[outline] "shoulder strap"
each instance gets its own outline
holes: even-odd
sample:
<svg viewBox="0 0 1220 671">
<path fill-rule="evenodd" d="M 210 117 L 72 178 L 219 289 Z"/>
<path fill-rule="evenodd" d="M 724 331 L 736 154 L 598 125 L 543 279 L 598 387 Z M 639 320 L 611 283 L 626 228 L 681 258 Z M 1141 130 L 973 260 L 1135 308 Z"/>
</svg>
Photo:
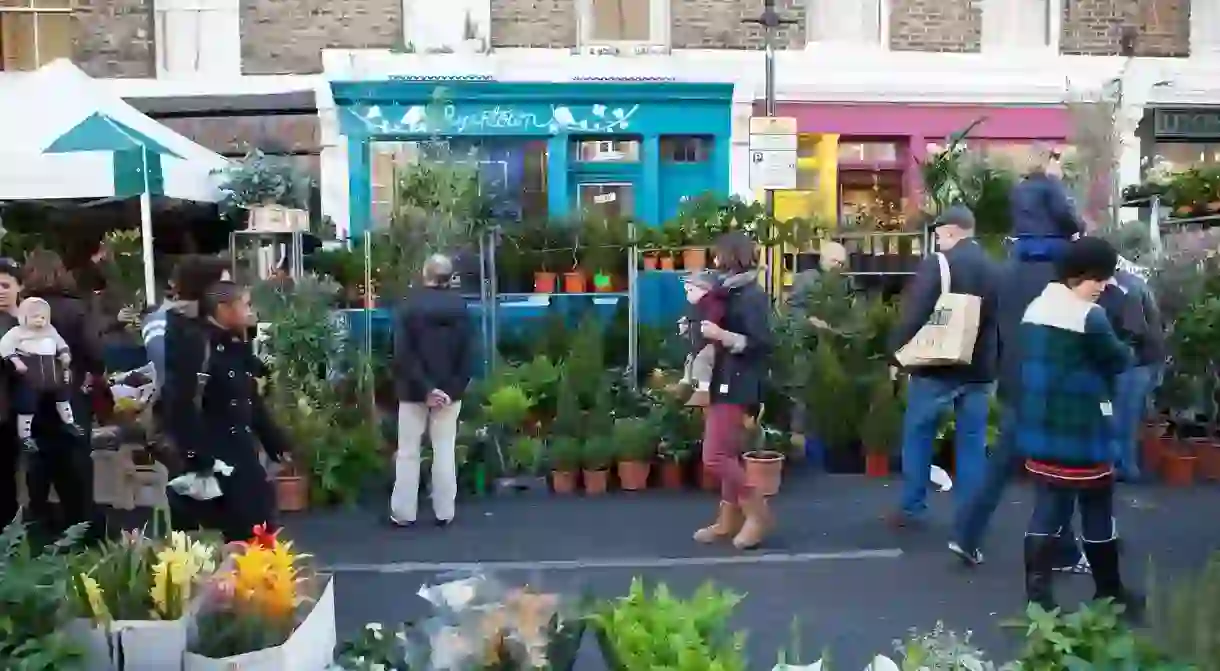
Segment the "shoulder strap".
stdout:
<svg viewBox="0 0 1220 671">
<path fill-rule="evenodd" d="M 210 376 L 210 361 L 212 354 L 212 350 L 211 341 L 205 338 L 203 356 L 195 391 L 194 406 L 198 409 L 202 409 L 203 394 Z"/>
<path fill-rule="evenodd" d="M 950 283 L 951 279 L 949 263 L 944 253 L 938 252 L 936 254 L 939 266 L 940 283 L 941 293 L 943 295 L 950 293 Z"/>
</svg>

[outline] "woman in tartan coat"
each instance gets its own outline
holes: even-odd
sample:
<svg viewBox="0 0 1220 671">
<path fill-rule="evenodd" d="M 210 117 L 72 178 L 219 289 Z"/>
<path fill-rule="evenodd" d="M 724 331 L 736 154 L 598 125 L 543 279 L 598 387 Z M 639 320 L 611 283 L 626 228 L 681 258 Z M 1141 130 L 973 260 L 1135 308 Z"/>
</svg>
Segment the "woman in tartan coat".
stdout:
<svg viewBox="0 0 1220 671">
<path fill-rule="evenodd" d="M 1117 253 L 1109 243 L 1096 238 L 1083 238 L 1069 244 L 1058 264 L 1058 281 L 1050 283 L 1026 310 L 1019 328 L 1019 374 L 1014 401 L 1016 449 L 1026 458 L 1026 468 L 1037 482 L 1035 505 L 1025 539 L 1025 578 L 1027 599 L 1049 609 L 1054 607 L 1051 580 L 1056 540 L 1070 524 L 1074 507 L 1080 510 L 1083 548 L 1091 564 L 1098 599 L 1111 598 L 1133 610 L 1141 607 L 1140 600 L 1124 589 L 1119 570 L 1118 537 L 1114 521 L 1113 494 L 1115 447 L 1114 400 L 1118 375 L 1133 365 L 1133 353 L 1117 336 L 1104 310 L 1095 303 L 1117 266 Z"/>
</svg>

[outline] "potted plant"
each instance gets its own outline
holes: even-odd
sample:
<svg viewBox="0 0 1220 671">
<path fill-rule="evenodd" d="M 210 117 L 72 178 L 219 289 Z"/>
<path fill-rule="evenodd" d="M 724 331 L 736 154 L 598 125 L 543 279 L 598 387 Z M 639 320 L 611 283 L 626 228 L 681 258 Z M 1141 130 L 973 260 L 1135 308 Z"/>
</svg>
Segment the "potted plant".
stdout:
<svg viewBox="0 0 1220 671">
<path fill-rule="evenodd" d="M 620 487 L 627 491 L 646 490 L 651 469 L 651 463 L 657 448 L 657 433 L 653 425 L 645 418 L 627 418 L 616 421 L 612 435 L 617 449 L 617 471 Z"/>
<path fill-rule="evenodd" d="M 615 458 L 616 449 L 611 436 L 592 436 L 584 443 L 581 453 L 582 479 L 585 492 L 590 495 L 602 495 L 608 490 L 608 481 L 609 469 Z"/>
<path fill-rule="evenodd" d="M 613 291 L 616 284 L 621 284 L 621 280 L 617 280 L 626 264 L 626 256 L 629 245 L 628 229 L 630 224 L 624 220 L 587 217 L 583 220 L 580 230 L 580 265 L 584 270 L 592 273 L 594 291 L 602 292 Z"/>
<path fill-rule="evenodd" d="M 751 447 L 742 454 L 747 482 L 765 497 L 775 495 L 780 489 L 785 458 L 787 435 L 779 430 L 765 425 L 760 422 L 750 431 L 749 443 Z"/>
<path fill-rule="evenodd" d="M 896 391 L 896 383 L 890 380 L 888 375 L 880 375 L 871 394 L 867 421 L 863 422 L 861 428 L 861 437 L 865 454 L 865 474 L 870 477 L 884 478 L 889 475 L 891 458 L 901 449 L 903 414 L 904 410 L 900 391 Z"/>
<path fill-rule="evenodd" d="M 508 463 L 510 471 L 513 475 L 510 482 L 501 483 L 517 490 L 532 489 L 536 483 L 538 470 L 541 462 L 543 451 L 543 439 L 530 435 L 517 435 L 510 444 L 508 454 Z"/>
<path fill-rule="evenodd" d="M 554 492 L 558 494 L 573 494 L 577 489 L 579 474 L 582 464 L 582 451 L 580 441 L 575 437 L 559 435 L 551 437 L 548 446 L 548 455 L 551 468 L 551 483 Z"/>
<path fill-rule="evenodd" d="M 590 617 L 607 667 L 610 671 L 633 671 L 645 669 L 674 669 L 695 668 L 722 671 L 745 671 L 744 635 L 729 630 L 729 618 L 742 597 L 732 592 L 719 590 L 709 583 L 702 586 L 688 599 L 678 598 L 662 583 L 649 594 L 639 577 L 633 579 L 628 595 L 609 602 Z"/>
<path fill-rule="evenodd" d="M 659 270 L 664 240 L 662 230 L 658 227 L 644 224 L 637 225 L 635 243 L 641 257 L 644 270 L 649 271 Z"/>
<path fill-rule="evenodd" d="M 19 515 L 0 531 L 0 596 L 4 604 L 5 627 L 0 627 L 0 669 L 41 669 L 67 671 L 87 669 L 83 646 L 69 631 L 73 615 L 72 580 L 79 563 L 72 551 L 79 544 L 87 528 L 83 524 L 72 528 L 54 544 L 41 548 L 32 545 L 23 521 Z"/>
<path fill-rule="evenodd" d="M 269 230 L 308 230 L 308 205 L 311 190 L 314 184 L 312 178 L 286 159 L 276 156 L 269 156 L 256 149 L 226 168 L 216 171 L 220 179 L 221 201 L 217 204 L 223 217 L 244 223 L 248 212 L 254 228 L 265 228 Z M 262 216 L 264 211 L 269 215 L 273 209 L 278 216 Z M 275 221 L 283 218 L 287 215 L 287 221 Z"/>
<path fill-rule="evenodd" d="M 659 270 L 675 271 L 677 257 L 680 256 L 682 247 L 686 244 L 686 235 L 680 220 L 673 219 L 662 224 L 659 230 L 658 243 L 661 248 L 658 260 Z"/>
<path fill-rule="evenodd" d="M 526 422 L 535 404 L 535 400 L 518 384 L 506 384 L 494 390 L 488 397 L 483 407 L 484 415 L 494 436 L 495 445 L 499 458 L 501 475 L 496 487 L 514 489 L 530 487 L 529 477 L 518 480 L 516 467 L 521 464 L 520 457 L 534 445 L 527 443 L 517 446 L 517 439 L 523 436 Z M 541 452 L 539 448 L 534 451 L 535 456 Z"/>
</svg>

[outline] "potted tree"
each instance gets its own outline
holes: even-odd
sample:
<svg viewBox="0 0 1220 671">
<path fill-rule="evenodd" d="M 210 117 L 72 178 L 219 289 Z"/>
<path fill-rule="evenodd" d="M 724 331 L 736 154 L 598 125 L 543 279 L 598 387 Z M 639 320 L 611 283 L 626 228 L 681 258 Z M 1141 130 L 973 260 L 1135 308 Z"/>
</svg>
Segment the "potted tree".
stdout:
<svg viewBox="0 0 1220 671">
<path fill-rule="evenodd" d="M 529 477 L 518 478 L 517 468 L 528 463 L 535 466 L 542 447 L 525 441 L 521 443 L 520 438 L 533 437 L 524 435 L 525 424 L 535 403 L 534 399 L 527 394 L 520 385 L 509 384 L 500 387 L 491 393 L 483 407 L 485 417 L 488 422 L 499 459 L 500 475 L 496 484 L 498 489 L 516 489 L 529 488 L 532 484 Z"/>
<path fill-rule="evenodd" d="M 646 490 L 651 469 L 651 464 L 657 448 L 657 433 L 646 418 L 626 418 L 616 421 L 612 436 L 617 449 L 617 471 L 620 487 L 626 491 Z"/>
<path fill-rule="evenodd" d="M 869 406 L 868 420 L 861 425 L 861 437 L 865 454 L 865 474 L 870 477 L 885 477 L 889 475 L 891 458 L 901 447 L 903 412 L 901 392 L 897 391 L 895 383 L 886 375 L 882 377 L 875 383 Z"/>
<path fill-rule="evenodd" d="M 556 494 L 573 494 L 577 487 L 582 458 L 581 444 L 577 438 L 571 436 L 557 435 L 550 438 L 548 455 L 551 468 L 551 482 L 553 490 Z"/>
<path fill-rule="evenodd" d="M 600 495 L 606 493 L 608 485 L 609 468 L 615 457 L 615 446 L 611 437 L 603 435 L 599 436 L 594 435 L 584 443 L 581 453 L 582 478 L 586 495 Z"/>
</svg>

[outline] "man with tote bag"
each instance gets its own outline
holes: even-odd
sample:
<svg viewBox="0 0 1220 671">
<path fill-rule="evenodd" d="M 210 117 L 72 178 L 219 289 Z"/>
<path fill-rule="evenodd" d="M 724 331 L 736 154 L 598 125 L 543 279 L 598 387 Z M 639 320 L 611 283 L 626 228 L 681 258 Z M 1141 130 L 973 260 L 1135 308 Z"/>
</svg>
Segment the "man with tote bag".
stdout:
<svg viewBox="0 0 1220 671">
<path fill-rule="evenodd" d="M 995 308 L 999 269 L 974 238 L 975 222 L 972 211 L 958 204 L 945 211 L 933 225 L 939 251 L 922 264 L 902 299 L 902 315 L 890 338 L 895 361 L 910 374 L 902 443 L 903 491 L 899 509 L 889 516 L 891 526 L 901 527 L 920 522 L 927 510 L 926 497 L 935 439 L 946 411 L 955 413 L 955 499 L 958 508 L 971 499 L 986 470 L 986 434 L 990 400 L 997 367 L 998 345 Z"/>
</svg>

